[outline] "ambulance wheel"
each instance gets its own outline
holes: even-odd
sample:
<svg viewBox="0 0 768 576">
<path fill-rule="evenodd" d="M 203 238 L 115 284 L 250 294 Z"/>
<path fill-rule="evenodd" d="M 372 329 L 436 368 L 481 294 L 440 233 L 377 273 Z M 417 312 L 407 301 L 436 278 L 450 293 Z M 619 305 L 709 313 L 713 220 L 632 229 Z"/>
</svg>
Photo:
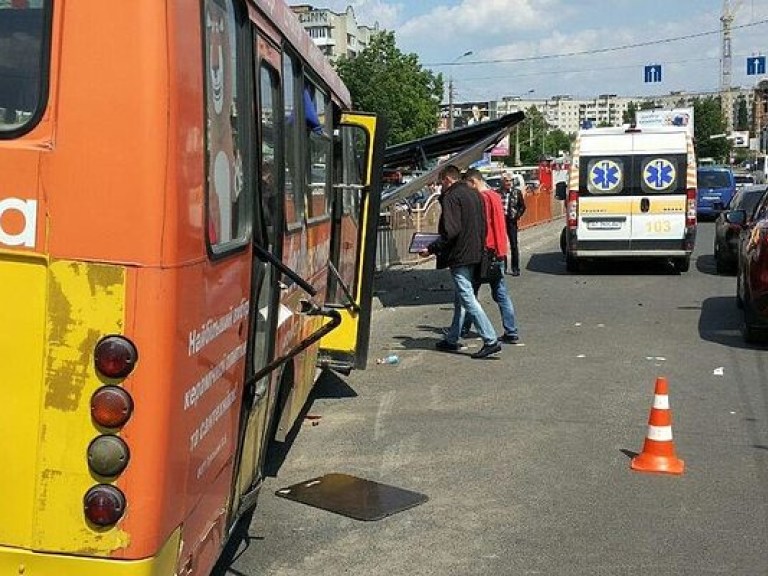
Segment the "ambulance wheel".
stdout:
<svg viewBox="0 0 768 576">
<path fill-rule="evenodd" d="M 573 255 L 567 254 L 566 257 L 566 268 L 567 272 L 572 273 L 578 273 L 580 268 L 580 264 L 577 258 Z"/>
<path fill-rule="evenodd" d="M 567 232 L 567 228 L 563 226 L 563 228 L 560 235 L 560 248 L 562 253 L 566 255 L 567 244 L 567 240 L 566 236 Z"/>
<path fill-rule="evenodd" d="M 673 262 L 676 270 L 681 273 L 688 272 L 690 267 L 690 256 L 685 256 L 687 257 L 677 259 Z"/>
</svg>

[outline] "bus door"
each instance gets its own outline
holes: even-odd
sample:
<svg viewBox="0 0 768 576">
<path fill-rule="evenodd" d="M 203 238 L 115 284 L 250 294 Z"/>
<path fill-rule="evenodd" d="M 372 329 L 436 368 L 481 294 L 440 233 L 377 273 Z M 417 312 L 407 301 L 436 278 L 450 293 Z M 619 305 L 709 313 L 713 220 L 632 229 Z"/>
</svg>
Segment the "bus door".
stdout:
<svg viewBox="0 0 768 576">
<path fill-rule="evenodd" d="M 637 178 L 632 197 L 632 240 L 630 248 L 634 251 L 657 250 L 680 250 L 686 234 L 687 199 L 686 192 L 686 155 L 681 154 L 663 154 L 641 155 L 635 157 L 633 173 Z"/>
<path fill-rule="evenodd" d="M 595 156 L 581 159 L 580 191 L 577 228 L 578 250 L 620 251 L 629 249 L 632 232 L 632 198 L 627 194 L 631 169 L 631 156 Z"/>
<path fill-rule="evenodd" d="M 384 146 L 383 131 L 375 116 L 361 113 L 343 113 L 340 127 L 334 139 L 334 204 L 327 305 L 339 308 L 342 318 L 340 326 L 321 339 L 320 365 L 346 373 L 353 368 L 365 369 L 367 361 L 376 253 L 378 219 L 381 197 L 381 177 Z"/>
<path fill-rule="evenodd" d="M 254 217 L 251 298 L 252 306 L 247 364 L 246 385 L 241 423 L 240 450 L 234 504 L 235 509 L 246 510 L 255 504 L 256 488 L 261 479 L 260 471 L 267 442 L 269 407 L 273 402 L 270 383 L 274 378 L 274 371 L 258 374 L 274 357 L 274 335 L 276 331 L 279 302 L 278 271 L 267 259 L 269 254 L 278 261 L 281 255 L 282 198 L 278 197 L 280 171 L 276 169 L 282 162 L 280 128 L 277 124 L 283 115 L 279 108 L 280 83 L 279 66 L 272 66 L 270 62 L 280 62 L 278 51 L 263 40 L 258 40 L 258 54 L 264 59 L 256 71 L 257 78 L 256 89 L 257 98 L 256 117 L 257 148 Z"/>
</svg>

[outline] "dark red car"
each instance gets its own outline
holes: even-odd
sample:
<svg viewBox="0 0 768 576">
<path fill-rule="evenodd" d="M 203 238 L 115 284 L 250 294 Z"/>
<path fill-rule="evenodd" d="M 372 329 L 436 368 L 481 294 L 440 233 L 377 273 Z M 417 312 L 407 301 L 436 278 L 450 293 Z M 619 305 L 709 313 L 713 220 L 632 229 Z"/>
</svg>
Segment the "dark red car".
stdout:
<svg viewBox="0 0 768 576">
<path fill-rule="evenodd" d="M 768 196 L 764 196 L 757 206 L 751 220 L 745 210 L 735 210 L 727 213 L 726 218 L 729 222 L 742 227 L 739 243 L 737 282 L 737 304 L 743 311 L 743 335 L 746 342 L 765 342 L 768 338 Z"/>
</svg>

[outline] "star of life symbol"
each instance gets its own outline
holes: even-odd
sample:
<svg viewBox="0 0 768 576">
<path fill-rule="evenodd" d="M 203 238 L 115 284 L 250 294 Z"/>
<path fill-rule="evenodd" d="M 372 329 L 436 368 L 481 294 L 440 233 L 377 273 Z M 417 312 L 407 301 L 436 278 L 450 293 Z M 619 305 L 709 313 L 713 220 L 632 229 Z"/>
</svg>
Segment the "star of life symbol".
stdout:
<svg viewBox="0 0 768 576">
<path fill-rule="evenodd" d="M 621 169 L 617 163 L 611 160 L 605 159 L 595 163 L 591 169 L 590 174 L 590 178 L 593 185 L 601 191 L 606 192 L 611 191 L 617 187 L 621 181 Z"/>
<path fill-rule="evenodd" d="M 657 158 L 649 161 L 646 165 L 643 175 L 645 184 L 650 188 L 656 191 L 664 190 L 670 188 L 674 183 L 676 179 L 676 171 L 674 166 L 669 160 L 662 158 Z"/>
</svg>

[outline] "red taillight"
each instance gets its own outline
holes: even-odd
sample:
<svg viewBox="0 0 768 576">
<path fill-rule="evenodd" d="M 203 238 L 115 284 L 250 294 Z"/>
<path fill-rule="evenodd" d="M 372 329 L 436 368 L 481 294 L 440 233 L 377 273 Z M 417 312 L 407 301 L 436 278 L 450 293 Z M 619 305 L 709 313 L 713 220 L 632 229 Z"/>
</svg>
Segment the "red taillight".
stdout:
<svg viewBox="0 0 768 576">
<path fill-rule="evenodd" d="M 124 513 L 126 504 L 126 499 L 122 491 L 113 486 L 105 484 L 99 484 L 89 489 L 84 498 L 84 510 L 86 518 L 92 523 L 98 526 L 111 526 L 118 522 Z"/>
<path fill-rule="evenodd" d="M 108 385 L 100 388 L 95 391 L 91 398 L 91 412 L 93 420 L 100 426 L 108 428 L 114 428 L 119 427 L 125 424 L 131 416 L 133 409 L 133 401 L 129 393 L 119 386 Z"/>
<path fill-rule="evenodd" d="M 99 341 L 96 346 L 94 356 L 96 369 L 103 375 L 109 378 L 123 378 L 130 374 L 134 367 L 137 360 L 137 349 L 127 338 L 120 336 L 107 336 Z"/>
<path fill-rule="evenodd" d="M 686 192 L 687 203 L 686 210 L 686 227 L 690 228 L 696 226 L 697 209 L 696 202 L 696 189 L 687 189 Z"/>
<path fill-rule="evenodd" d="M 578 222 L 578 191 L 572 189 L 569 193 L 566 207 L 567 211 L 567 224 L 568 228 L 573 229 L 577 228 Z"/>
</svg>

